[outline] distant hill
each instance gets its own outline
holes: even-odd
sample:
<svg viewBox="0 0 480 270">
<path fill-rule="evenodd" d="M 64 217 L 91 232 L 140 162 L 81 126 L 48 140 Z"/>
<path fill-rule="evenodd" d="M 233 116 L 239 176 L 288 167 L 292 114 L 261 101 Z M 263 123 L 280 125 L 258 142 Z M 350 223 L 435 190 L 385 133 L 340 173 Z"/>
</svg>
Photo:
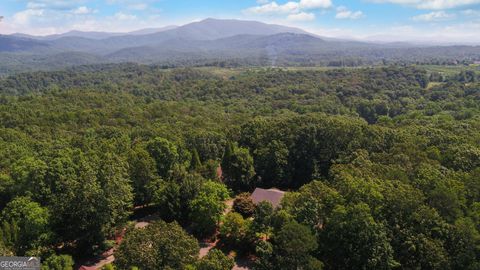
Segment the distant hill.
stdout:
<svg viewBox="0 0 480 270">
<path fill-rule="evenodd" d="M 207 19 L 202 21 L 187 24 L 179 27 L 173 26 L 169 26 L 162 28 L 156 28 L 144 29 L 127 33 L 88 32 L 72 31 L 62 34 L 39 37 L 20 34 L 9 36 L 13 38 L 26 38 L 43 42 L 42 44 L 60 51 L 74 51 L 98 54 L 110 54 L 116 51 L 128 48 L 150 46 L 159 46 L 163 43 L 175 40 L 191 41 L 208 40 L 214 40 L 241 35 L 272 35 L 282 33 L 293 33 L 306 34 L 308 33 L 300 29 L 252 21 L 228 20 Z M 25 45 L 22 50 L 29 53 L 29 47 Z"/>
<path fill-rule="evenodd" d="M 91 32 L 73 30 L 65 33 L 52 35 L 42 36 L 36 36 L 19 33 L 14 34 L 11 36 L 21 37 L 38 40 L 55 40 L 66 37 L 73 37 L 89 39 L 94 39 L 98 40 L 116 36 L 135 35 L 133 36 L 140 35 L 145 35 L 152 34 L 174 29 L 179 26 L 165 26 L 167 27 L 155 28 L 147 28 L 125 33 L 119 32 L 107 32 L 89 31 Z"/>
<path fill-rule="evenodd" d="M 0 35 L 0 52 L 18 52 L 25 51 L 34 52 L 48 50 L 49 46 L 48 44 L 24 37 L 18 37 L 12 36 Z"/>
<path fill-rule="evenodd" d="M 0 53 L 0 75 L 42 70 L 46 71 L 63 69 L 69 67 L 85 65 L 90 65 L 100 63 L 106 63 L 109 61 L 104 58 L 90 54 L 75 52 L 62 52 L 64 53 L 46 54 L 37 54 L 33 55 L 10 53 Z"/>
<path fill-rule="evenodd" d="M 175 29 L 179 27 L 178 26 L 172 25 L 168 26 L 167 26 L 159 28 L 147 28 L 139 30 L 129 32 L 126 34 L 133 35 L 145 35 L 157 33 Z"/>
<path fill-rule="evenodd" d="M 241 35 L 272 35 L 280 33 L 294 33 L 309 34 L 305 31 L 297 28 L 287 27 L 279 25 L 269 24 L 253 21 L 229 20 L 210 19 L 212 18 L 201 21 L 188 24 L 177 28 L 166 33 L 180 38 L 194 40 L 212 40 Z"/>
<path fill-rule="evenodd" d="M 208 58 L 216 57 L 233 58 L 241 58 L 268 57 L 275 54 L 287 51 L 298 51 L 299 53 L 307 51 L 313 47 L 321 48 L 325 49 L 330 46 L 330 42 L 326 42 L 319 38 L 310 35 L 289 33 L 281 33 L 272 35 L 239 35 L 213 40 L 189 40 L 181 38 L 175 38 L 166 41 L 157 46 L 148 46 L 128 48 L 120 50 L 108 55 L 107 57 L 116 61 L 133 61 L 148 62 L 152 63 L 172 58 L 171 55 L 180 55 L 185 56 L 187 53 L 190 57 L 199 58 L 205 57 Z"/>
<path fill-rule="evenodd" d="M 429 47 L 407 43 L 380 43 L 318 37 L 301 29 L 253 21 L 206 19 L 181 26 L 169 26 L 162 28 L 151 28 L 125 33 L 91 32 L 71 31 L 63 34 L 40 37 L 18 34 L 7 36 L 0 36 L 0 53 L 3 60 L 0 64 L 0 73 L 7 73 L 12 70 L 58 68 L 66 66 L 95 63 L 128 62 L 161 64 L 170 66 L 183 65 L 214 65 L 218 64 L 249 65 L 278 65 L 285 66 L 318 65 L 351 66 L 393 63 L 446 63 L 471 62 L 480 60 L 480 46 L 457 46 L 453 47 L 441 46 Z"/>
<path fill-rule="evenodd" d="M 101 41 L 94 42 L 100 49 L 123 49 L 131 47 L 154 46 L 158 46 L 165 42 L 175 40 L 191 41 L 208 40 L 215 40 L 240 35 L 272 35 L 280 33 L 300 33 L 304 34 L 308 33 L 300 29 L 251 21 L 207 19 L 202 21 L 192 23 L 169 30 L 143 35 L 133 35 L 129 34 L 120 36 L 111 37 Z"/>
<path fill-rule="evenodd" d="M 79 31 L 73 30 L 68 32 L 60 34 L 49 35 L 43 36 L 38 36 L 30 35 L 19 33 L 12 34 L 12 36 L 21 37 L 42 41 L 46 41 L 59 39 L 65 37 L 78 37 L 90 39 L 102 39 L 110 37 L 119 35 L 123 35 L 125 33 L 121 33 L 99 32 L 94 32 L 96 31 L 89 32 Z"/>
<path fill-rule="evenodd" d="M 115 36 L 122 35 L 122 33 L 101 32 L 97 32 L 91 31 L 93 32 L 75 31 L 70 31 L 65 33 L 56 35 L 51 35 L 43 37 L 36 37 L 43 40 L 54 40 L 65 37 L 77 37 L 89 39 L 94 39 L 98 40 L 107 38 Z"/>
</svg>

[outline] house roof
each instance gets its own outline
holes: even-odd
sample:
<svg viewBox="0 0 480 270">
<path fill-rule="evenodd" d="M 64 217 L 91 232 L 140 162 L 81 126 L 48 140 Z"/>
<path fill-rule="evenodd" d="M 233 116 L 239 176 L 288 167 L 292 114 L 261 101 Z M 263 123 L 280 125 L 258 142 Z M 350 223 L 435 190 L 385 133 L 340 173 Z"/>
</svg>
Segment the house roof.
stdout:
<svg viewBox="0 0 480 270">
<path fill-rule="evenodd" d="M 285 192 L 282 191 L 277 189 L 268 189 L 256 188 L 254 192 L 252 193 L 251 197 L 254 203 L 257 204 L 263 201 L 270 202 L 275 209 L 279 206 L 282 199 L 285 193 Z"/>
</svg>

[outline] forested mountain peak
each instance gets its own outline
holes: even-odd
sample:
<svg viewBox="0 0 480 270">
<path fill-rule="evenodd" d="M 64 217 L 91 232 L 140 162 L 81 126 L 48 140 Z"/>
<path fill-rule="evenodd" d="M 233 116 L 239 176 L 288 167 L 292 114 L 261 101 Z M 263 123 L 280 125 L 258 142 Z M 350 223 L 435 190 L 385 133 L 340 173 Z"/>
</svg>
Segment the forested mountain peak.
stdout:
<svg viewBox="0 0 480 270">
<path fill-rule="evenodd" d="M 234 20 L 233 19 L 229 20 L 221 19 L 208 18 L 201 21 L 188 24 L 178 28 L 172 31 L 178 31 L 180 35 L 198 40 L 210 40 L 245 34 L 248 35 L 271 35 L 281 33 L 299 33 L 306 34 L 307 32 L 298 28 L 289 27 L 272 24 L 268 24 L 256 21 Z"/>
</svg>

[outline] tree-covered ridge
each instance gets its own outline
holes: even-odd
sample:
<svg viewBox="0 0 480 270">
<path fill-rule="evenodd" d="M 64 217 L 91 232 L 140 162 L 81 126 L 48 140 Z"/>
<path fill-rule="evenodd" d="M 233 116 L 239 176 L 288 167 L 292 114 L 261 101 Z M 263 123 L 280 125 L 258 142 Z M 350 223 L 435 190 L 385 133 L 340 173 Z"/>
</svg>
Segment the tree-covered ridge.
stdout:
<svg viewBox="0 0 480 270">
<path fill-rule="evenodd" d="M 105 66 L 88 66 L 65 71 L 47 73 L 43 72 L 21 74 L 0 80 L 0 93 L 7 96 L 12 95 L 23 96 L 38 93 L 56 94 L 72 91 L 112 93 L 125 93 L 147 98 L 146 103 L 154 100 L 194 102 L 198 104 L 218 105 L 226 112 L 243 112 L 255 115 L 276 114 L 280 112 L 291 111 L 303 114 L 310 112 L 323 112 L 329 114 L 347 114 L 355 116 L 359 115 L 370 123 L 374 123 L 383 116 L 394 117 L 420 111 L 424 114 L 431 115 L 441 112 L 448 112 L 456 118 L 469 118 L 478 107 L 477 74 L 472 70 L 449 76 L 412 67 L 402 68 L 397 67 L 323 70 L 239 69 L 180 69 L 166 70 L 161 67 L 130 65 L 109 65 Z M 460 102 L 462 106 L 456 106 L 455 102 Z"/>
<path fill-rule="evenodd" d="M 223 249 L 254 256 L 257 269 L 300 267 L 306 269 L 477 269 L 480 258 L 480 86 L 477 73 L 470 71 L 447 75 L 412 67 L 397 67 L 323 70 L 258 69 L 238 70 L 208 69 L 164 69 L 158 66 L 111 65 L 48 73 L 42 72 L 21 74 L 0 80 L 0 237 L 0 253 L 49 257 L 51 264 L 70 264 L 67 258 L 51 255 L 68 253 L 77 258 L 108 249 L 111 239 L 127 224 L 134 206 L 150 205 L 163 220 L 148 229 L 129 229 L 120 249 L 118 268 L 125 269 L 135 266 L 144 269 L 167 268 L 203 269 L 229 267 L 232 263 L 217 250 L 200 260 L 196 257 L 198 245 L 183 229 L 200 238 L 211 235 L 218 229 Z M 289 191 L 278 210 L 266 204 L 255 206 L 242 194 L 234 201 L 234 212 L 222 217 L 227 197 L 251 191 L 256 187 L 276 187 Z M 150 261 L 147 253 L 141 253 L 141 245 L 149 245 L 155 253 L 189 256 L 185 261 Z M 148 242 L 152 235 L 163 235 L 166 230 L 182 245 L 161 236 L 153 243 Z M 223 170 L 222 179 L 217 178 L 220 164 Z"/>
</svg>

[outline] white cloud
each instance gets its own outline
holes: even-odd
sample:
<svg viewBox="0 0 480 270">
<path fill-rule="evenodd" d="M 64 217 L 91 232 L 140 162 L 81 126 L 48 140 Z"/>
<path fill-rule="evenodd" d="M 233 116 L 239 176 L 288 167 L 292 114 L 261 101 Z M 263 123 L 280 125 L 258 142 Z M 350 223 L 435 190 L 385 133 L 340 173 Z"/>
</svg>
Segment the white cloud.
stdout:
<svg viewBox="0 0 480 270">
<path fill-rule="evenodd" d="M 163 0 L 106 0 L 106 3 L 112 5 L 119 5 L 131 10 L 145 10 L 149 8 L 151 8 L 151 4 L 162 1 Z"/>
<path fill-rule="evenodd" d="M 287 21 L 310 21 L 315 19 L 315 15 L 311 10 L 324 10 L 329 8 L 333 6 L 332 1 L 330 0 L 309 0 L 289 1 L 285 3 L 280 4 L 275 1 L 257 0 L 258 6 L 251 7 L 244 10 L 243 9 L 243 13 L 250 15 L 287 15 L 286 17 Z"/>
<path fill-rule="evenodd" d="M 466 9 L 468 10 L 463 10 L 462 13 L 463 15 L 470 16 L 480 16 L 480 10 Z"/>
<path fill-rule="evenodd" d="M 48 6 L 44 3 L 32 2 L 28 2 L 27 5 L 27 9 L 38 9 L 45 8 Z"/>
<path fill-rule="evenodd" d="M 480 3 L 480 0 L 371 0 L 371 2 L 382 3 L 390 3 L 411 6 L 415 7 L 419 9 L 424 9 L 437 10 L 448 9 L 471 5 Z"/>
<path fill-rule="evenodd" d="M 114 17 L 115 18 L 122 21 L 133 20 L 137 19 L 138 18 L 134 15 L 128 14 L 121 12 L 119 12 L 115 14 Z"/>
<path fill-rule="evenodd" d="M 299 4 L 301 9 L 323 9 L 332 7 L 333 5 L 331 0 L 301 0 Z"/>
<path fill-rule="evenodd" d="M 336 13 L 337 11 L 335 18 L 340 19 L 359 19 L 363 17 L 364 17 L 364 13 L 361 11 L 352 11 L 347 8 L 343 6 L 341 6 L 337 8 Z"/>
<path fill-rule="evenodd" d="M 443 21 L 455 18 L 456 16 L 455 14 L 451 14 L 444 11 L 435 11 L 429 13 L 418 15 L 411 18 L 415 21 L 433 22 L 436 21 Z"/>
<path fill-rule="evenodd" d="M 79 7 L 73 10 L 72 13 L 78 15 L 83 15 L 95 13 L 98 11 L 93 9 L 92 9 L 85 6 L 80 6 L 82 7 Z"/>
<path fill-rule="evenodd" d="M 12 16 L 13 20 L 13 23 L 19 25 L 27 25 L 34 19 L 40 17 L 44 15 L 45 11 L 41 9 L 27 9 L 16 13 Z"/>
<path fill-rule="evenodd" d="M 301 0 L 298 2 L 294 1 L 290 1 L 283 4 L 279 4 L 275 1 L 270 2 L 268 1 L 261 0 L 256 2 L 261 5 L 253 7 L 243 10 L 247 13 L 254 14 L 296 14 L 300 13 L 305 10 L 320 9 L 324 9 L 329 8 L 333 6 L 331 0 Z"/>
<path fill-rule="evenodd" d="M 27 9 L 10 16 L 6 16 L 4 20 L 0 24 L 0 33 L 4 34 L 19 33 L 23 33 L 37 35 L 46 35 L 62 33 L 72 30 L 87 31 L 124 32 L 132 31 L 144 28 L 161 27 L 167 24 L 165 20 L 157 14 L 146 15 L 141 17 L 135 14 L 126 11 L 122 12 L 118 12 L 113 15 L 107 16 L 98 16 L 96 10 L 88 9 L 91 13 L 83 14 L 88 10 L 78 7 L 69 10 L 47 9 Z"/>
<path fill-rule="evenodd" d="M 149 6 L 145 3 L 133 3 L 135 4 L 131 4 L 127 6 L 128 9 L 133 10 L 146 10 L 148 7 Z"/>
<path fill-rule="evenodd" d="M 449 45 L 456 44 L 480 44 L 480 36 L 476 33 L 480 33 L 480 22 L 468 22 L 464 23 L 452 23 L 447 26 L 442 24 L 408 25 L 399 25 L 389 26 L 373 25 L 369 27 L 365 27 L 362 31 L 355 31 L 354 36 L 361 40 L 392 42 L 415 42 L 427 44 L 434 44 L 432 43 Z"/>
<path fill-rule="evenodd" d="M 311 13 L 303 12 L 302 12 L 295 14 L 291 14 L 287 16 L 287 20 L 292 21 L 310 21 L 315 20 L 315 14 Z"/>
<path fill-rule="evenodd" d="M 88 1 L 89 0 L 33 0 L 29 1 L 19 0 L 22 1 L 27 2 L 27 9 L 52 9 L 65 10 L 72 9 Z"/>
<path fill-rule="evenodd" d="M 288 2 L 286 3 L 281 5 L 274 1 L 269 3 L 258 6 L 252 7 L 245 10 L 246 13 L 255 14 L 289 14 L 296 13 L 300 12 L 300 7 L 298 2 Z"/>
</svg>

